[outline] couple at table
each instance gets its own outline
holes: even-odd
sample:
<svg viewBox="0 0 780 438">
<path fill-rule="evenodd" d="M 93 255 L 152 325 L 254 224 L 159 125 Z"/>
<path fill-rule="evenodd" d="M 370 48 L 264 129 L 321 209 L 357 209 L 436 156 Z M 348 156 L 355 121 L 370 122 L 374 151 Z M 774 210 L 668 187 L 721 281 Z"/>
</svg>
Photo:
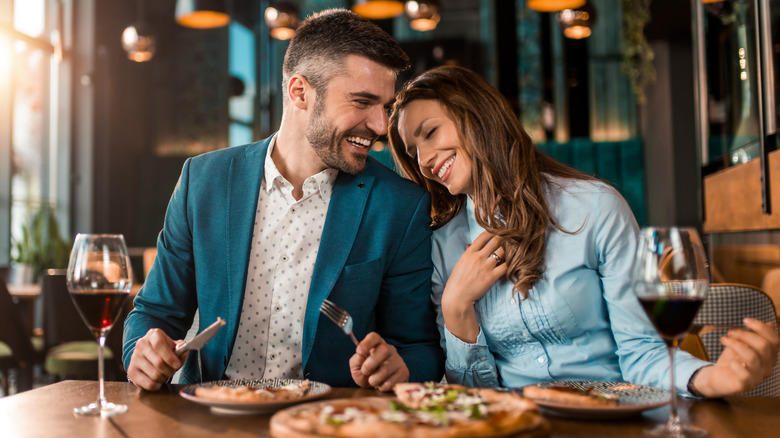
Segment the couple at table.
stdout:
<svg viewBox="0 0 780 438">
<path fill-rule="evenodd" d="M 238 378 L 308 378 L 339 386 L 390 388 L 397 382 L 439 380 L 444 372 L 448 381 L 478 386 L 514 386 L 551 379 L 626 380 L 663 387 L 668 383 L 668 360 L 664 344 L 653 331 L 626 282 L 638 228 L 624 200 L 612 188 L 543 156 L 532 144 L 504 99 L 476 74 L 461 68 L 436 68 L 415 79 L 398 95 L 388 127 L 387 112 L 395 97 L 395 78 L 409 60 L 394 40 L 370 22 L 344 10 L 328 10 L 305 19 L 288 47 L 283 66 L 283 118 L 278 132 L 268 140 L 188 159 L 172 197 L 158 242 L 158 256 L 126 322 L 123 358 L 130 379 L 140 387 L 155 391 L 181 367 L 184 382 Z M 758 383 L 771 370 L 779 343 L 773 327 L 750 320 L 752 332 L 738 331 L 724 339 L 727 351 L 715 365 L 686 356 L 677 361 L 678 387 L 711 396 L 740 392 Z M 203 327 L 221 315 L 228 323 L 200 353 L 180 358 L 173 353 L 198 309 Z M 360 342 L 357 347 L 317 310 L 326 297 L 351 312 Z M 374 140 L 389 132 L 395 156 L 410 183 L 366 156 Z"/>
</svg>

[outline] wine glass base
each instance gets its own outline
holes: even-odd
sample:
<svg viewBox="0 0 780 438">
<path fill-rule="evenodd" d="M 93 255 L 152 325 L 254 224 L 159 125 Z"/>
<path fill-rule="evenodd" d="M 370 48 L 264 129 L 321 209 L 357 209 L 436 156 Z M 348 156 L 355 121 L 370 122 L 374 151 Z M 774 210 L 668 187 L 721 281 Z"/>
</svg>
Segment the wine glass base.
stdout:
<svg viewBox="0 0 780 438">
<path fill-rule="evenodd" d="M 678 438 L 701 437 L 707 436 L 707 432 L 703 429 L 694 426 L 686 425 L 677 425 L 677 427 L 672 427 L 668 424 L 658 424 L 660 425 L 645 429 L 644 432 L 646 435 Z"/>
<path fill-rule="evenodd" d="M 87 405 L 73 409 L 75 414 L 88 416 L 97 415 L 104 417 L 125 413 L 128 409 L 127 405 L 119 404 L 108 402 L 100 403 L 94 402 Z"/>
</svg>

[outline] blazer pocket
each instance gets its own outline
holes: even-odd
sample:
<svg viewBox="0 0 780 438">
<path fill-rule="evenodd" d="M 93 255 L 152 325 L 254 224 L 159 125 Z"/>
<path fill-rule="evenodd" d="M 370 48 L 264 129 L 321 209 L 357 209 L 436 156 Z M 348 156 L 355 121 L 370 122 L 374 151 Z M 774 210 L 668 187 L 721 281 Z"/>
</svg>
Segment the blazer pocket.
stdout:
<svg viewBox="0 0 780 438">
<path fill-rule="evenodd" d="M 376 259 L 371 261 L 345 266 L 337 284 L 344 285 L 369 279 L 381 280 L 383 271 L 381 261 L 381 259 Z"/>
</svg>

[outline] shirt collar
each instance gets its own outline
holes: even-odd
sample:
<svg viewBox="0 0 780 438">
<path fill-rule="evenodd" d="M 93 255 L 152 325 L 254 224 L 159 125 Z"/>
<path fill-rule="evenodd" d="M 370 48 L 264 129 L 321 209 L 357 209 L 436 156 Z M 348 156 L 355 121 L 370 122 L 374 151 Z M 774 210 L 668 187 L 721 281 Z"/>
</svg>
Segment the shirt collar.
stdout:
<svg viewBox="0 0 780 438">
<path fill-rule="evenodd" d="M 327 168 L 320 172 L 307 178 L 303 183 L 304 198 L 314 193 L 319 192 L 322 197 L 327 199 L 331 195 L 335 181 L 338 175 L 338 170 L 331 168 Z M 289 185 L 289 183 L 280 172 L 271 157 L 273 151 L 276 145 L 276 135 L 271 140 L 267 151 L 263 177 L 266 183 L 266 194 L 276 187 L 286 183 Z"/>
</svg>

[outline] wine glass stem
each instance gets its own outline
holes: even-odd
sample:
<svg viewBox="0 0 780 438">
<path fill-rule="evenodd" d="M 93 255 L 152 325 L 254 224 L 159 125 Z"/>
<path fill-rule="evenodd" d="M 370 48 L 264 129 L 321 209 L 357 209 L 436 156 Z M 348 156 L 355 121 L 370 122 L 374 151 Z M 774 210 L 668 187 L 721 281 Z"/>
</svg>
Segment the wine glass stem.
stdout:
<svg viewBox="0 0 780 438">
<path fill-rule="evenodd" d="M 104 380 L 104 362 L 103 355 L 106 338 L 105 334 L 101 333 L 98 337 L 98 374 L 99 392 L 98 405 L 101 407 L 105 406 L 107 401 L 105 397 Z"/>
<path fill-rule="evenodd" d="M 668 424 L 669 431 L 679 431 L 681 428 L 681 424 L 677 409 L 678 405 L 678 400 L 675 382 L 674 357 L 675 351 L 676 349 L 674 345 L 668 345 L 667 348 L 670 359 L 670 374 L 671 378 L 670 393 L 670 414 Z"/>
</svg>

